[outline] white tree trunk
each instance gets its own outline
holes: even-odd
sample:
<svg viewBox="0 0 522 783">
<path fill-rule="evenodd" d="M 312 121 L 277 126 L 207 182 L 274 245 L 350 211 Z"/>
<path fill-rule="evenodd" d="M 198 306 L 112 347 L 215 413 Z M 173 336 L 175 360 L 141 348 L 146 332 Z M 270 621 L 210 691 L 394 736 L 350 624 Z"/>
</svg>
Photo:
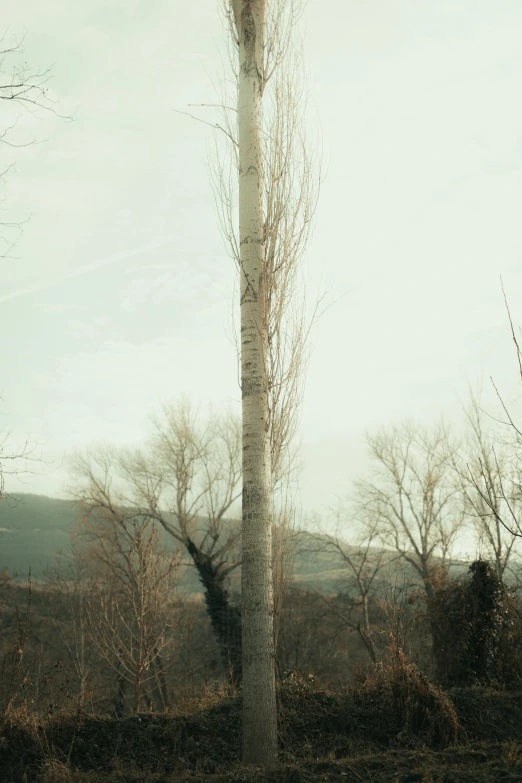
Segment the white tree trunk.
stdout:
<svg viewBox="0 0 522 783">
<path fill-rule="evenodd" d="M 266 0 L 232 0 L 239 42 L 238 128 L 239 150 L 239 224 L 240 246 L 242 439 L 242 682 L 243 712 L 243 762 L 249 764 L 259 764 L 269 768 L 277 762 L 277 720 L 274 637 L 274 604 L 272 566 L 271 489 L 271 462 L 268 399 L 267 334 L 264 287 L 263 181 L 261 131 L 263 79 L 263 47 L 266 19 Z"/>
</svg>

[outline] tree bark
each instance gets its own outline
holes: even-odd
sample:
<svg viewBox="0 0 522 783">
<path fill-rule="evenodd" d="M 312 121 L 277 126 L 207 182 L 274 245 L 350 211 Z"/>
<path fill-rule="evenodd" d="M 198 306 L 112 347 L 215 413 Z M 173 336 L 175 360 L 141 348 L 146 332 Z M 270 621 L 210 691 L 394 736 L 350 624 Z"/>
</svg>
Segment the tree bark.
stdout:
<svg viewBox="0 0 522 783">
<path fill-rule="evenodd" d="M 242 439 L 242 642 L 243 763 L 273 767 L 277 762 L 277 717 L 274 638 L 274 606 L 272 564 L 271 463 L 268 397 L 267 329 L 264 273 L 263 177 L 261 133 L 263 79 L 263 50 L 266 22 L 266 0 L 232 0 L 239 45 L 238 116 L 241 349 Z"/>
</svg>

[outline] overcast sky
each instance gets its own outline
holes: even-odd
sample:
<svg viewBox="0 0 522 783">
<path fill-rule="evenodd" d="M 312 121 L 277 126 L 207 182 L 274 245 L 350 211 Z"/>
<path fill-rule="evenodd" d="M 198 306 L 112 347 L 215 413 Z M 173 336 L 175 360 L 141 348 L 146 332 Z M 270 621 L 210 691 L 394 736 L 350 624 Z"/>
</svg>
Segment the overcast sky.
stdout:
<svg viewBox="0 0 522 783">
<path fill-rule="evenodd" d="M 332 506 L 368 464 L 363 432 L 410 417 L 428 425 L 443 415 L 457 423 L 468 383 L 484 377 L 486 409 L 498 413 L 489 375 L 513 406 L 522 392 L 499 279 L 501 273 L 516 324 L 522 324 L 522 104 L 520 100 L 522 7 L 519 0 L 332 0 L 330 4 L 309 0 L 300 25 L 308 67 L 311 116 L 321 133 L 327 175 L 322 188 L 316 227 L 306 258 L 312 295 L 325 280 L 333 297 L 344 294 L 315 327 L 301 426 L 304 464 L 301 495 L 304 511 Z M 3 422 L 14 444 L 29 436 L 49 464 L 8 489 L 62 496 L 66 472 L 60 463 L 67 454 L 98 439 L 124 445 L 138 441 L 149 433 L 148 417 L 162 401 L 187 393 L 202 402 L 240 406 L 234 349 L 227 336 L 235 272 L 220 237 L 206 165 L 206 151 L 213 130 L 180 113 L 187 105 L 215 101 L 211 80 L 220 70 L 226 40 L 216 0 L 195 3 L 81 0 L 6 0 L 2 19 L 10 34 L 27 31 L 24 60 L 38 68 L 54 64 L 51 88 L 62 101 L 56 108 L 65 115 L 76 109 L 74 123 L 41 112 L 37 120 L 22 112 L 15 139 L 42 143 L 16 150 L 1 145 L 4 164 L 17 160 L 5 186 L 4 220 L 31 216 L 12 258 L 2 260 L 1 310 Z M 213 122 L 212 110 L 199 109 L 199 116 Z"/>
</svg>

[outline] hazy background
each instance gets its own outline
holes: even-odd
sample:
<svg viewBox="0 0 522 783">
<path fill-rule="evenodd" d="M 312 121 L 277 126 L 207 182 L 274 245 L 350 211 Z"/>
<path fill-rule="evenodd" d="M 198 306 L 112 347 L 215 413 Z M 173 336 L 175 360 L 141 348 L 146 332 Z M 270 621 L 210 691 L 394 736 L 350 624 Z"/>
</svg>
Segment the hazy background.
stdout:
<svg viewBox="0 0 522 783">
<path fill-rule="evenodd" d="M 311 296 L 326 282 L 332 298 L 345 294 L 316 325 L 302 416 L 302 510 L 333 505 L 368 464 L 363 432 L 410 417 L 428 424 L 443 415 L 458 429 L 459 399 L 465 400 L 468 382 L 483 377 L 486 410 L 500 414 L 489 375 L 515 413 L 522 390 L 499 279 L 501 273 L 516 325 L 522 322 L 521 206 L 522 186 L 522 48 L 522 7 L 517 0 L 430 0 L 429 4 L 405 0 L 309 0 L 301 25 L 310 73 L 311 140 L 320 127 L 327 171 L 318 208 L 316 229 L 307 256 Z M 25 60 L 41 68 L 55 63 L 51 87 L 60 97 L 59 112 L 77 111 L 74 123 L 40 112 L 38 121 L 19 108 L 18 141 L 43 141 L 16 151 L 2 145 L 3 166 L 15 159 L 17 172 L 8 175 L 4 216 L 12 220 L 32 215 L 12 259 L 1 260 L 0 319 L 2 334 L 1 426 L 11 429 L 12 446 L 29 437 L 48 464 L 20 482 L 8 481 L 8 489 L 63 497 L 64 457 L 97 439 L 128 445 L 148 435 L 148 417 L 161 402 L 187 393 L 203 403 L 240 405 L 234 349 L 228 336 L 235 271 L 220 237 L 205 160 L 212 129 L 173 110 L 188 110 L 214 122 L 213 109 L 187 109 L 187 104 L 216 102 L 211 80 L 220 70 L 226 40 L 216 2 L 99 2 L 19 0 L 5 3 L 2 24 L 12 34 L 27 31 Z"/>
</svg>

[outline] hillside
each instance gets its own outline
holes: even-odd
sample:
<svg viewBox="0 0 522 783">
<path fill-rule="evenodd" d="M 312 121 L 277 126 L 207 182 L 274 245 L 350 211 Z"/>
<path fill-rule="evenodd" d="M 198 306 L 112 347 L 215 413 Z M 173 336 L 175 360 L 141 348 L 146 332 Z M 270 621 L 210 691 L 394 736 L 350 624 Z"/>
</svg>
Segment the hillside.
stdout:
<svg viewBox="0 0 522 783">
<path fill-rule="evenodd" d="M 20 493 L 15 496 L 16 504 L 5 502 L 0 503 L 0 571 L 5 568 L 12 574 L 16 574 L 15 583 L 24 583 L 27 579 L 29 566 L 34 583 L 45 581 L 45 568 L 52 566 L 55 557 L 61 549 L 65 553 L 70 552 L 71 533 L 78 519 L 78 508 L 74 501 L 52 498 L 46 496 Z M 189 592 L 199 592 L 199 583 L 196 575 L 191 568 L 183 577 L 184 588 Z M 162 528 L 160 532 L 162 545 L 169 549 L 175 549 L 173 539 Z"/>
<path fill-rule="evenodd" d="M 4 500 L 0 505 L 0 570 L 6 568 L 11 573 L 20 573 L 16 578 L 17 582 L 26 582 L 29 566 L 36 581 L 43 579 L 44 569 L 60 549 L 68 549 L 71 531 L 77 519 L 76 507 L 73 502 L 36 495 L 19 493 L 15 497 L 18 502 L 14 505 L 11 501 Z"/>
<path fill-rule="evenodd" d="M 26 582 L 29 566 L 36 583 L 45 580 L 45 568 L 52 565 L 54 557 L 60 549 L 66 552 L 70 551 L 70 535 L 79 515 L 75 502 L 31 494 L 18 494 L 16 505 L 0 502 L 0 570 L 5 568 L 11 573 L 17 573 L 16 583 Z M 297 549 L 294 564 L 294 583 L 301 587 L 309 587 L 323 593 L 334 593 L 343 589 L 343 584 L 350 575 L 339 555 L 322 551 L 311 551 L 311 537 L 304 530 L 299 536 L 300 543 Z M 384 594 L 391 577 L 396 578 L 398 584 L 418 582 L 417 576 L 407 564 L 392 563 L 391 570 L 384 568 L 377 592 Z M 182 574 L 183 587 L 188 593 L 200 592 L 200 584 L 191 562 L 187 559 Z M 173 549 L 176 542 L 162 529 L 162 545 L 169 549 Z M 456 575 L 466 570 L 469 564 L 454 560 L 452 573 Z M 231 574 L 231 589 L 239 589 L 239 570 Z"/>
</svg>

